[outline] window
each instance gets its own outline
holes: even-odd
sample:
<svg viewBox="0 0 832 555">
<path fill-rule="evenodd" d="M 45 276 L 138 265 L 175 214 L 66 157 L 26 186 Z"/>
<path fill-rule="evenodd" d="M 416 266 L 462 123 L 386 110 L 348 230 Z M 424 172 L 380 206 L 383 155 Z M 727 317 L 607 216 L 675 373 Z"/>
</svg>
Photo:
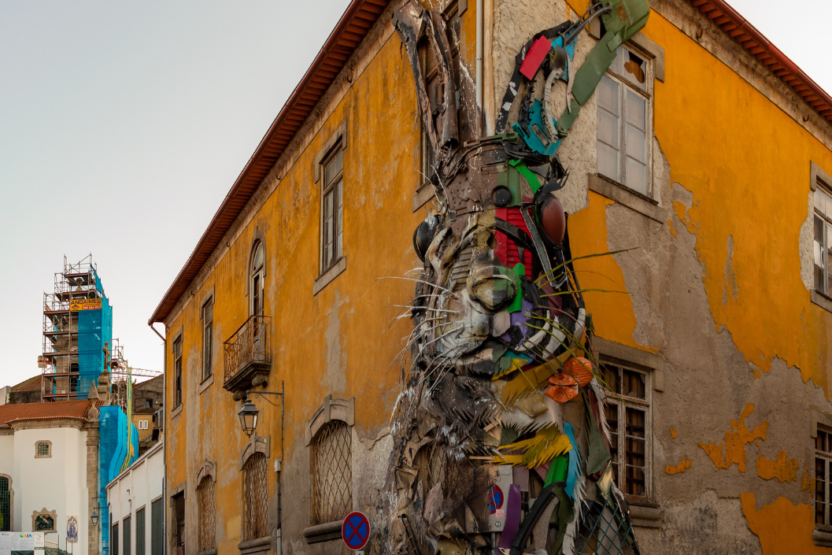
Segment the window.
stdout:
<svg viewBox="0 0 832 555">
<path fill-rule="evenodd" d="M 202 379 L 205 380 L 212 376 L 212 354 L 213 314 L 213 297 L 210 297 L 206 303 L 202 306 L 203 334 L 203 366 Z"/>
<path fill-rule="evenodd" d="M 172 532 L 171 536 L 174 548 L 180 547 L 184 548 L 185 544 L 185 505 L 184 492 L 180 492 L 172 497 Z"/>
<path fill-rule="evenodd" d="M 196 491 L 199 515 L 199 551 L 205 551 L 216 549 L 216 521 L 215 498 L 215 480 L 210 476 L 206 476 L 201 481 Z"/>
<path fill-rule="evenodd" d="M 149 429 L 149 425 L 147 420 L 140 420 L 136 423 L 138 424 L 137 429 L 141 430 L 145 430 Z"/>
<path fill-rule="evenodd" d="M 132 529 L 131 524 L 131 518 L 129 516 L 123 519 L 123 555 L 132 555 L 131 542 L 131 533 Z"/>
<path fill-rule="evenodd" d="M 118 534 L 119 526 L 117 522 L 113 523 L 111 527 L 110 542 L 111 549 L 110 550 L 111 555 L 119 555 L 119 532 Z M 111 523 L 112 521 L 112 515 L 111 517 Z"/>
<path fill-rule="evenodd" d="M 267 459 L 264 454 L 259 452 L 253 454 L 246 462 L 243 469 L 244 489 L 244 540 L 252 540 L 268 536 L 267 523 L 268 498 L 267 485 Z"/>
<path fill-rule="evenodd" d="M 313 440 L 311 453 L 312 491 L 312 512 L 313 524 L 320 524 L 340 520 L 346 516 L 352 509 L 351 487 L 352 483 L 351 462 L 351 433 L 347 423 L 339 420 L 331 420 L 319 429 Z"/>
<path fill-rule="evenodd" d="M 136 511 L 136 555 L 145 555 L 146 530 L 145 525 L 145 509 L 143 508 Z"/>
<path fill-rule="evenodd" d="M 177 407 L 182 404 L 182 336 L 180 335 L 174 342 L 173 346 L 174 368 L 174 406 Z"/>
<path fill-rule="evenodd" d="M 145 408 L 153 408 L 153 399 L 151 398 L 146 398 L 145 401 Z"/>
<path fill-rule="evenodd" d="M 161 498 L 151 503 L 151 555 L 164 555 L 163 521 L 163 513 L 162 500 Z"/>
<path fill-rule="evenodd" d="M 598 105 L 597 140 L 597 172 L 643 195 L 651 195 L 650 178 L 651 123 L 652 119 L 651 101 L 652 87 L 651 65 L 641 57 L 622 45 L 608 72 L 603 76 L 597 90 Z"/>
<path fill-rule="evenodd" d="M 610 448 L 616 484 L 623 493 L 632 496 L 646 498 L 650 496 L 650 455 L 651 427 L 649 374 L 629 367 L 604 363 L 602 367 L 604 383 L 608 390 L 605 413 L 610 433 Z"/>
<path fill-rule="evenodd" d="M 322 181 L 321 224 L 321 242 L 320 273 L 323 274 L 337 263 L 343 255 L 343 178 L 343 150 L 342 145 L 339 141 L 334 147 L 323 163 Z"/>
<path fill-rule="evenodd" d="M 828 296 L 832 296 L 832 268 L 829 255 L 832 254 L 832 195 L 824 189 L 818 187 L 814 192 L 814 203 L 815 207 L 814 220 L 814 276 L 815 290 Z"/>
<path fill-rule="evenodd" d="M 51 458 L 51 441 L 38 441 L 36 444 L 36 458 Z"/>
<path fill-rule="evenodd" d="M 5 476 L 0 476 L 0 531 L 11 531 L 11 518 L 12 514 L 11 499 L 11 481 L 9 477 Z"/>
<path fill-rule="evenodd" d="M 34 524 L 33 531 L 55 532 L 55 518 L 54 514 L 47 513 L 43 513 L 35 516 L 34 520 Z"/>
<path fill-rule="evenodd" d="M 815 449 L 815 524 L 832 525 L 832 514 L 830 514 L 830 473 L 832 462 L 832 430 L 828 429 L 824 429 L 819 426 L 817 433 Z"/>
<path fill-rule="evenodd" d="M 264 299 L 265 253 L 262 241 L 257 241 L 253 248 L 253 255 L 251 259 L 250 278 L 250 291 L 251 305 L 250 309 L 252 315 L 263 315 Z M 211 314 L 211 321 L 213 317 Z"/>
</svg>

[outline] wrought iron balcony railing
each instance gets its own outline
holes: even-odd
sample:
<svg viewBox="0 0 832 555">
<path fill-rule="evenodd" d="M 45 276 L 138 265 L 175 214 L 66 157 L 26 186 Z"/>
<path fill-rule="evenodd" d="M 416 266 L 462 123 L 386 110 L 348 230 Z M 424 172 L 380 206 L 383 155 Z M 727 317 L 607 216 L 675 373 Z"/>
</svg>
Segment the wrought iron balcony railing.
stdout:
<svg viewBox="0 0 832 555">
<path fill-rule="evenodd" d="M 271 350 L 270 339 L 271 317 L 259 315 L 252 315 L 243 324 L 224 344 L 224 387 L 230 391 L 249 388 L 254 377 L 261 374 L 267 375 L 271 367 Z"/>
</svg>

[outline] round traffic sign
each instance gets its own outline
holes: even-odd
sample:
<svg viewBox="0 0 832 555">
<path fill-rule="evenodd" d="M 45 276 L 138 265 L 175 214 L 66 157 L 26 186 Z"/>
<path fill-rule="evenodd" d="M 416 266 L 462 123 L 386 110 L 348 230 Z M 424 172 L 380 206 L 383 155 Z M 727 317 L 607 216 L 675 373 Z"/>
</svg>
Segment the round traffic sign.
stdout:
<svg viewBox="0 0 832 555">
<path fill-rule="evenodd" d="M 370 525 L 367 517 L 362 512 L 351 512 L 344 520 L 342 526 L 342 538 L 347 547 L 353 550 L 359 550 L 366 546 L 369 539 L 370 531 Z"/>
<path fill-rule="evenodd" d="M 489 506 L 489 513 L 494 514 L 502 507 L 504 500 L 503 492 L 500 487 L 495 484 L 491 488 L 489 492 L 488 504 Z"/>
</svg>

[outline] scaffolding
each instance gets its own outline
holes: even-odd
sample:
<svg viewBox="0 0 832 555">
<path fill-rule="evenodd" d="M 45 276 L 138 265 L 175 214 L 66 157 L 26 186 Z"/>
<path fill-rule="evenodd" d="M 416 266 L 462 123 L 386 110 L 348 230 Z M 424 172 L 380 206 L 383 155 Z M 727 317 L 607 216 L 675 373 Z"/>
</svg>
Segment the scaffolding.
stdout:
<svg viewBox="0 0 832 555">
<path fill-rule="evenodd" d="M 65 257 L 62 271 L 54 274 L 54 292 L 44 294 L 42 338 L 42 355 L 38 357 L 38 365 L 42 369 L 41 396 L 43 401 L 86 399 L 92 386 L 97 383 L 97 378 L 105 369 L 105 345 L 112 341 L 112 310 L 107 299 L 92 256 L 88 256 L 76 263 L 69 263 Z"/>
<path fill-rule="evenodd" d="M 128 391 L 127 385 L 128 381 L 134 387 L 138 384 L 161 375 L 161 371 L 150 370 L 131 367 L 124 355 L 124 348 L 120 343 L 118 338 L 114 338 L 110 358 L 111 404 L 120 406 L 127 411 Z"/>
</svg>

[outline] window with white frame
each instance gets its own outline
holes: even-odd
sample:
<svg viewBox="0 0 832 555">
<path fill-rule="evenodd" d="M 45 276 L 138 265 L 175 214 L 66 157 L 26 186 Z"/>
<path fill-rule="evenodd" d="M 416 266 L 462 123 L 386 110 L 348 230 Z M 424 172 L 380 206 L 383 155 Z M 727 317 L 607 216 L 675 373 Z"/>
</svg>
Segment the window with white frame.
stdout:
<svg viewBox="0 0 832 555">
<path fill-rule="evenodd" d="M 343 151 L 342 143 L 340 140 L 331 150 L 322 163 L 321 218 L 320 274 L 323 274 L 337 263 L 343 256 Z"/>
<path fill-rule="evenodd" d="M 832 193 L 825 189 L 818 186 L 814 193 L 814 278 L 815 290 L 832 297 L 832 268 L 830 266 L 830 254 L 832 254 Z"/>
<path fill-rule="evenodd" d="M 832 516 L 830 513 L 830 470 L 832 470 L 832 430 L 818 426 L 817 435 L 815 441 L 815 523 L 822 525 L 832 525 Z"/>
<path fill-rule="evenodd" d="M 597 113 L 597 173 L 644 195 L 651 196 L 651 136 L 653 79 L 651 65 L 648 59 L 623 45 L 618 48 L 617 55 L 610 68 L 602 78 L 597 89 L 598 106 Z"/>
<path fill-rule="evenodd" d="M 605 414 L 610 433 L 610 448 L 615 481 L 620 490 L 631 497 L 648 498 L 651 494 L 650 466 L 652 430 L 651 419 L 651 400 L 650 373 L 619 363 L 603 362 L 602 367 L 604 385 L 607 389 Z"/>
</svg>

